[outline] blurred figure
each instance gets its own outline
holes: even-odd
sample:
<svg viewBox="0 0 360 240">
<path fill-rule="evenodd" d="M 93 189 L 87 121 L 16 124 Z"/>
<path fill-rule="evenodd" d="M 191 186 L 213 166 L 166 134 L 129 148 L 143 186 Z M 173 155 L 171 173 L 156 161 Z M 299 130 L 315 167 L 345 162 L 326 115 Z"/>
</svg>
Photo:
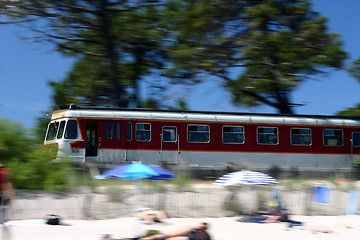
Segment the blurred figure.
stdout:
<svg viewBox="0 0 360 240">
<path fill-rule="evenodd" d="M 264 220 L 260 222 L 264 223 L 268 223 L 283 222 L 287 222 L 289 219 L 289 214 L 287 210 L 285 209 L 280 208 L 282 207 L 278 207 L 272 212 L 271 212 L 270 216 L 269 216 Z"/>
<path fill-rule="evenodd" d="M 274 211 L 272 212 L 270 216 L 266 219 L 262 221 L 259 222 L 264 223 L 272 223 L 285 222 L 289 224 L 289 227 L 297 226 L 301 226 L 303 223 L 299 221 L 291 220 L 289 217 L 290 214 L 288 210 L 284 208 L 279 207 Z"/>
<path fill-rule="evenodd" d="M 136 210 L 139 212 L 138 215 L 139 219 L 143 220 L 144 222 L 148 224 L 159 223 L 165 223 L 165 219 L 167 219 L 168 218 L 166 214 L 162 211 L 154 210 L 150 208 L 141 208 Z"/>
<path fill-rule="evenodd" d="M 2 224 L 2 239 L 11 239 L 11 235 L 9 227 L 4 224 L 8 221 L 9 215 L 10 205 L 11 207 L 14 203 L 15 195 L 14 190 L 12 184 L 9 179 L 8 174 L 8 169 L 3 167 L 2 163 L 0 161 L 0 224 Z"/>
<path fill-rule="evenodd" d="M 92 194 L 91 188 L 85 188 L 83 195 L 84 195 L 83 210 L 83 215 L 85 219 L 92 219 L 91 211 L 91 207 L 93 199 Z"/>
<path fill-rule="evenodd" d="M 334 231 L 330 228 L 326 226 L 320 225 L 306 224 L 302 224 L 304 225 L 296 226 L 295 229 L 303 230 L 307 230 L 310 231 L 310 232 L 315 234 L 316 233 L 334 233 Z"/>
<path fill-rule="evenodd" d="M 194 226 L 184 226 L 177 229 L 171 232 L 159 234 L 157 234 L 147 237 L 142 238 L 139 240 L 166 240 L 164 239 L 171 240 L 209 240 L 211 239 L 209 234 L 207 233 L 206 229 L 208 228 L 208 224 L 206 223 L 201 223 L 200 225 Z"/>
</svg>

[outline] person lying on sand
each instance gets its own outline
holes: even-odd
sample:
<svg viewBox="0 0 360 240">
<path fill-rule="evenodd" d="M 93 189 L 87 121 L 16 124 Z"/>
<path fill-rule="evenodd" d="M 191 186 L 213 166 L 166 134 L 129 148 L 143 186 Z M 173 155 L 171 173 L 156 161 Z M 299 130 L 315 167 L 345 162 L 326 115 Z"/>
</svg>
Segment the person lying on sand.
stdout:
<svg viewBox="0 0 360 240">
<path fill-rule="evenodd" d="M 165 220 L 166 219 L 168 218 L 166 214 L 162 211 L 154 210 L 150 208 L 142 208 L 137 210 L 139 219 L 143 220 L 146 224 L 161 223 L 166 223 Z"/>
<path fill-rule="evenodd" d="M 177 229 L 171 232 L 158 234 L 142 238 L 139 239 L 141 240 L 192 240 L 211 240 L 210 236 L 206 230 L 208 228 L 208 224 L 206 223 L 202 223 L 196 226 L 184 226 Z"/>
<path fill-rule="evenodd" d="M 305 230 L 307 230 L 313 233 L 333 233 L 334 231 L 328 227 L 326 226 L 321 225 L 307 224 L 302 224 L 304 225 L 294 227 L 294 229 Z"/>
</svg>

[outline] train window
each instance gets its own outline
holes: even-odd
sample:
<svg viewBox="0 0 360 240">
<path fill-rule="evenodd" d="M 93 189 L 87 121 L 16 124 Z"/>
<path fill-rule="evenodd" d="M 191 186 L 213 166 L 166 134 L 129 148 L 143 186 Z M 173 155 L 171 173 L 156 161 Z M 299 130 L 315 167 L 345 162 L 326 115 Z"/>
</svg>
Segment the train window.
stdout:
<svg viewBox="0 0 360 240">
<path fill-rule="evenodd" d="M 111 121 L 113 122 L 104 122 L 104 138 L 107 140 L 120 140 L 120 123 Z"/>
<path fill-rule="evenodd" d="M 69 120 L 67 123 L 67 124 L 64 137 L 66 138 L 64 139 L 76 139 L 77 137 L 77 121 L 75 120 Z"/>
<path fill-rule="evenodd" d="M 132 139 L 132 123 L 128 122 L 126 124 L 126 129 L 127 129 L 126 133 L 127 137 L 127 141 L 131 141 Z"/>
<path fill-rule="evenodd" d="M 278 136 L 278 129 L 275 127 L 258 127 L 257 130 L 257 140 L 259 144 L 274 144 L 272 145 L 278 144 L 279 141 Z"/>
<path fill-rule="evenodd" d="M 291 131 L 291 144 L 294 145 L 305 145 L 309 146 L 312 144 L 311 133 L 311 129 L 307 128 L 292 128 Z"/>
<path fill-rule="evenodd" d="M 136 140 L 139 141 L 150 141 L 151 139 L 151 125 L 148 123 L 137 123 L 136 126 Z"/>
<path fill-rule="evenodd" d="M 104 138 L 107 140 L 111 139 L 110 132 L 110 124 L 109 122 L 105 122 L 104 125 Z"/>
<path fill-rule="evenodd" d="M 66 125 L 65 133 L 64 137 L 66 138 L 64 139 L 76 139 L 77 137 L 77 121 L 75 120 L 69 120 Z"/>
<path fill-rule="evenodd" d="M 240 143 L 240 144 L 244 143 L 244 127 L 242 126 L 223 126 L 223 143 Z"/>
<path fill-rule="evenodd" d="M 188 138 L 188 142 L 207 143 L 210 141 L 210 133 L 209 126 L 207 125 L 188 125 L 187 130 Z"/>
<path fill-rule="evenodd" d="M 162 133 L 162 138 L 164 142 L 176 142 L 177 140 L 177 129 L 176 127 L 166 126 L 164 128 L 163 126 Z"/>
<path fill-rule="evenodd" d="M 360 132 L 353 132 L 352 135 L 352 145 L 356 147 L 360 147 Z"/>
<path fill-rule="evenodd" d="M 53 140 L 56 138 L 57 131 L 58 129 L 58 124 L 60 123 L 56 122 L 52 122 L 54 123 L 50 123 L 47 134 L 46 139 L 46 141 Z"/>
<path fill-rule="evenodd" d="M 65 123 L 66 123 L 65 121 L 61 121 L 57 135 L 57 137 L 55 138 L 60 139 L 63 137 L 63 133 L 65 128 Z"/>
<path fill-rule="evenodd" d="M 343 130 L 339 129 L 324 129 L 323 132 L 323 137 L 324 145 L 327 146 L 342 146 L 343 144 Z"/>
<path fill-rule="evenodd" d="M 116 123 L 116 131 L 115 138 L 116 140 L 120 140 L 120 123 Z"/>
<path fill-rule="evenodd" d="M 115 139 L 115 126 L 114 122 L 110 122 L 109 132 L 109 136 L 111 140 Z"/>
</svg>

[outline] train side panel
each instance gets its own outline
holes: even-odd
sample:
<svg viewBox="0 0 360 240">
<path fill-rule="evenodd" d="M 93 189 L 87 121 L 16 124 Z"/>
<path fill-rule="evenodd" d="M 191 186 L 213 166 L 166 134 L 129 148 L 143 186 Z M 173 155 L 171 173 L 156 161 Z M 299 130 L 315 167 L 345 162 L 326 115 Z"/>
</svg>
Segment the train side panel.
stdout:
<svg viewBox="0 0 360 240">
<path fill-rule="evenodd" d="M 232 115 L 194 114 L 190 116 L 174 113 L 150 113 L 146 115 L 136 112 L 127 111 L 121 118 L 113 112 L 107 115 L 101 111 L 97 111 L 90 117 L 83 112 L 77 114 L 76 110 L 68 110 L 71 117 L 67 117 L 67 113 L 61 110 L 50 124 L 60 127 L 62 123 L 66 127 L 69 121 L 77 121 L 77 138 L 66 139 L 66 134 L 50 139 L 46 139 L 44 145 L 52 149 L 58 146 L 58 157 L 72 157 L 76 163 L 89 163 L 104 164 L 111 163 L 117 165 L 139 161 L 154 165 L 163 165 L 180 169 L 194 168 L 211 169 L 225 169 L 231 167 L 238 169 L 249 169 L 263 171 L 276 168 L 289 170 L 304 171 L 335 172 L 333 171 L 353 172 L 355 159 L 360 156 L 360 121 L 352 120 L 347 122 L 334 119 L 304 117 L 300 118 L 293 116 L 285 118 L 259 116 L 248 117 L 249 120 L 234 120 Z"/>
</svg>

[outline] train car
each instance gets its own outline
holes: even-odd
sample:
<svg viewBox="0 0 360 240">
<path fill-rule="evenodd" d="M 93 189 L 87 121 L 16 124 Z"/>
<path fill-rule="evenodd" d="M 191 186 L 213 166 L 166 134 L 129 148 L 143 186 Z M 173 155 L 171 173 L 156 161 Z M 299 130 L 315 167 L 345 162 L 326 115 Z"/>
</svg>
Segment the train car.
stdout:
<svg viewBox="0 0 360 240">
<path fill-rule="evenodd" d="M 360 154 L 360 119 L 330 116 L 265 114 L 212 112 L 192 111 L 176 111 L 141 109 L 90 108 L 71 105 L 67 105 L 52 113 L 43 146 L 50 151 L 56 151 L 57 161 L 69 156 L 75 164 L 110 164 L 119 165 L 136 161 L 140 161 L 147 164 L 165 166 L 176 169 L 186 169 L 223 170 L 230 166 L 236 169 L 247 169 L 267 172 L 271 169 L 278 169 L 284 171 L 295 170 L 302 173 L 342 173 L 347 175 L 357 172 L 356 161 Z"/>
</svg>

